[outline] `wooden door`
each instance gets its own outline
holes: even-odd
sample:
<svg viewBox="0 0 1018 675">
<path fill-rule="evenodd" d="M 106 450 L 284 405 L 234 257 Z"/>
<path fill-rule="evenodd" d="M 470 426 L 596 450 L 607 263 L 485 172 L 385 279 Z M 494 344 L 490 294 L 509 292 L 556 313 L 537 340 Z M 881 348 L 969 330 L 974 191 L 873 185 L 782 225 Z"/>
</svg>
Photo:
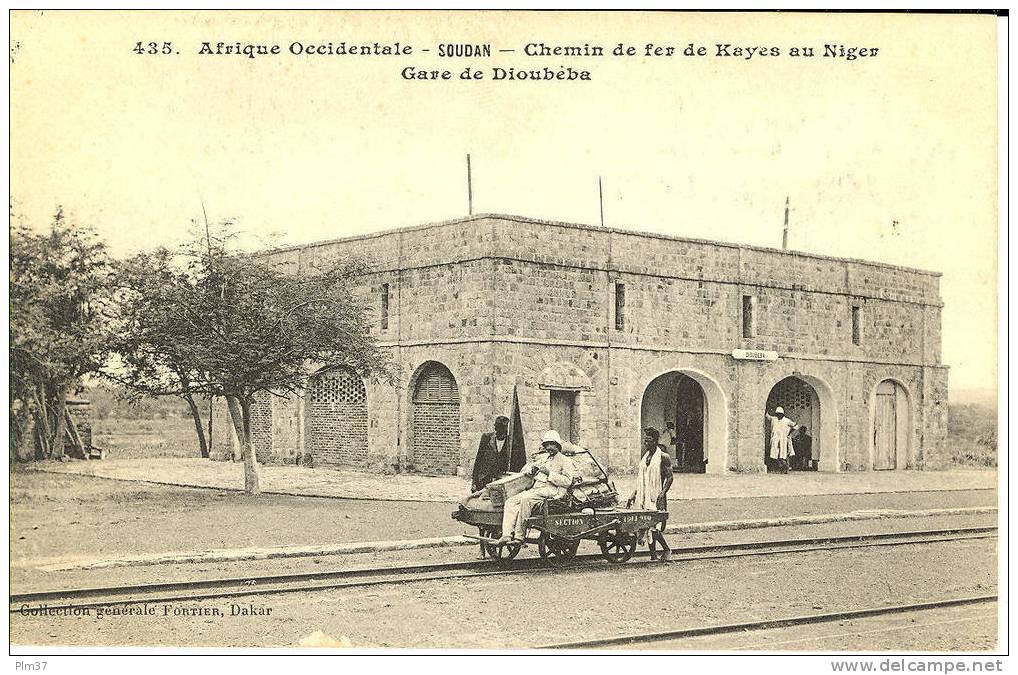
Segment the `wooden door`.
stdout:
<svg viewBox="0 0 1018 675">
<path fill-rule="evenodd" d="M 896 388 L 894 383 L 890 381 L 884 381 L 877 386 L 874 417 L 874 445 L 873 470 L 884 470 L 895 469 L 897 460 L 898 416 L 896 401 Z"/>
<path fill-rule="evenodd" d="M 550 428 L 558 432 L 564 442 L 572 443 L 576 442 L 574 431 L 574 412 L 576 392 L 569 391 L 551 390 L 550 395 Z"/>
</svg>

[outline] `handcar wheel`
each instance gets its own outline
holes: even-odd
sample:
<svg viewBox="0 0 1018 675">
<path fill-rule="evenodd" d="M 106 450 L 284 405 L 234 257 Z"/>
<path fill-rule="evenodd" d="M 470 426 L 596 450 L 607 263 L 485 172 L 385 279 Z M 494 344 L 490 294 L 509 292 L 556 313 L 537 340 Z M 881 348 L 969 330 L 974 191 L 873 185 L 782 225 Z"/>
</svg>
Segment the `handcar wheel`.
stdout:
<svg viewBox="0 0 1018 675">
<path fill-rule="evenodd" d="M 493 538 L 497 539 L 500 535 L 499 531 L 492 527 L 491 526 L 479 525 L 478 530 L 479 536 L 486 538 Z M 492 545 L 482 541 L 480 545 L 482 550 L 482 557 L 495 557 L 492 553 Z"/>
<path fill-rule="evenodd" d="M 637 545 L 637 535 L 634 533 L 626 532 L 619 530 L 612 530 L 602 534 L 599 538 L 598 542 L 602 552 L 603 557 L 610 562 L 615 563 L 623 563 L 629 560 L 635 552 Z"/>
<path fill-rule="evenodd" d="M 488 556 L 495 561 L 509 561 L 516 557 L 522 548 L 521 544 L 509 544 L 499 545 L 483 542 L 482 543 Z M 480 536 L 492 539 L 497 539 L 501 537 L 501 528 L 493 526 L 479 526 Z"/>
<path fill-rule="evenodd" d="M 522 544 L 518 543 L 494 546 L 495 551 L 492 555 L 493 558 L 500 562 L 507 562 L 515 558 L 522 548 Z"/>
<path fill-rule="evenodd" d="M 541 558 L 545 559 L 554 564 L 566 561 L 574 557 L 578 549 L 579 541 L 577 540 L 573 541 L 548 535 L 542 532 L 538 540 L 538 548 Z"/>
</svg>

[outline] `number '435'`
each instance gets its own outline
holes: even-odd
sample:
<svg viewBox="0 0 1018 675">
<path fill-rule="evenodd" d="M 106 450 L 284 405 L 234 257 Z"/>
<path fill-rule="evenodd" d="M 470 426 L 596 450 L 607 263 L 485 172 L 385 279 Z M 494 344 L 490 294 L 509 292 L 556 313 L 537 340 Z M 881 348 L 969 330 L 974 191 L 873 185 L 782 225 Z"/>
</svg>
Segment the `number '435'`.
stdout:
<svg viewBox="0 0 1018 675">
<path fill-rule="evenodd" d="M 171 42 L 164 42 L 160 43 L 154 42 L 137 42 L 132 51 L 138 54 L 144 54 L 155 55 L 162 54 L 166 55 L 174 53 L 173 47 Z"/>
</svg>

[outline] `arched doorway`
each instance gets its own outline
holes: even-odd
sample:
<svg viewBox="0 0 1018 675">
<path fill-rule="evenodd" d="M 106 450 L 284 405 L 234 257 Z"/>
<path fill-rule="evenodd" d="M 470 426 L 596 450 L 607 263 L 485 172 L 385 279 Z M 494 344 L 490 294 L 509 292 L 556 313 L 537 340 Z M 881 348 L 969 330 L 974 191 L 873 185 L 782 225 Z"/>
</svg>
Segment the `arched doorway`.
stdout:
<svg viewBox="0 0 1018 675">
<path fill-rule="evenodd" d="M 367 462 L 368 438 L 368 418 L 365 386 L 361 377 L 348 368 L 336 368 L 317 373 L 311 378 L 307 387 L 305 408 L 306 430 L 305 450 L 312 456 L 316 465 L 331 465 L 364 468 Z"/>
<path fill-rule="evenodd" d="M 800 430 L 794 431 L 792 443 L 796 455 L 789 459 L 788 468 L 792 470 L 817 470 L 820 453 L 821 407 L 819 394 L 809 383 L 795 376 L 790 376 L 779 381 L 770 391 L 766 404 L 766 415 L 773 415 L 777 407 L 783 407 L 784 415 L 797 425 L 805 428 L 808 439 L 802 435 Z M 772 458 L 771 437 L 768 419 L 765 417 L 764 427 L 765 445 L 764 458 L 768 471 L 778 469 L 778 463 Z"/>
<path fill-rule="evenodd" d="M 872 427 L 872 469 L 877 470 L 888 470 L 903 468 L 907 465 L 909 453 L 909 439 L 911 427 L 910 417 L 911 413 L 907 392 L 901 384 L 893 380 L 885 379 L 878 384 L 874 393 Z"/>
<path fill-rule="evenodd" d="M 666 449 L 672 455 L 675 471 L 688 473 L 723 472 L 725 468 L 726 443 L 724 399 L 719 386 L 708 377 L 693 371 L 671 371 L 658 376 L 649 383 L 644 393 L 641 408 L 641 430 L 651 426 L 664 433 L 667 428 L 674 437 Z"/>
<path fill-rule="evenodd" d="M 410 463 L 416 471 L 429 474 L 455 475 L 460 462 L 460 428 L 458 387 L 455 379 L 447 367 L 437 362 L 428 362 L 421 369 L 414 385 L 412 399 L 410 447 Z"/>
</svg>

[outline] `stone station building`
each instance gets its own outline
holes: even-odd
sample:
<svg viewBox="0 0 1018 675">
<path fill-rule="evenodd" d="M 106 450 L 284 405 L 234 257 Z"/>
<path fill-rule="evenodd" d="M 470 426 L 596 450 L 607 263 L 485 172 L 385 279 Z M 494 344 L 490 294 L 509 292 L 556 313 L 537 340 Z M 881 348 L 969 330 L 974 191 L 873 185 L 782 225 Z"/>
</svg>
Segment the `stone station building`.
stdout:
<svg viewBox="0 0 1018 675">
<path fill-rule="evenodd" d="M 494 415 L 508 414 L 513 388 L 517 387 L 528 450 L 537 449 L 541 432 L 554 427 L 569 441 L 589 449 L 612 468 L 629 467 L 639 455 L 641 428 L 674 422 L 683 449 L 677 469 L 712 473 L 765 471 L 766 414 L 780 404 L 796 423 L 808 425 L 820 471 L 923 468 L 943 452 L 946 433 L 947 368 L 941 364 L 941 306 L 938 273 L 849 259 L 500 215 L 481 215 L 262 253 L 294 274 L 355 255 L 372 264 L 357 291 L 373 312 L 372 332 L 400 371 L 394 385 L 361 377 L 335 363 L 310 376 L 304 397 L 265 396 L 253 410 L 255 446 L 260 461 L 292 462 L 299 455 L 312 455 L 315 465 L 442 474 L 469 473 L 481 433 L 491 429 Z M 230 424 L 218 423 L 215 442 L 221 450 L 229 445 Z M 225 421 L 225 405 L 216 416 Z"/>
</svg>

